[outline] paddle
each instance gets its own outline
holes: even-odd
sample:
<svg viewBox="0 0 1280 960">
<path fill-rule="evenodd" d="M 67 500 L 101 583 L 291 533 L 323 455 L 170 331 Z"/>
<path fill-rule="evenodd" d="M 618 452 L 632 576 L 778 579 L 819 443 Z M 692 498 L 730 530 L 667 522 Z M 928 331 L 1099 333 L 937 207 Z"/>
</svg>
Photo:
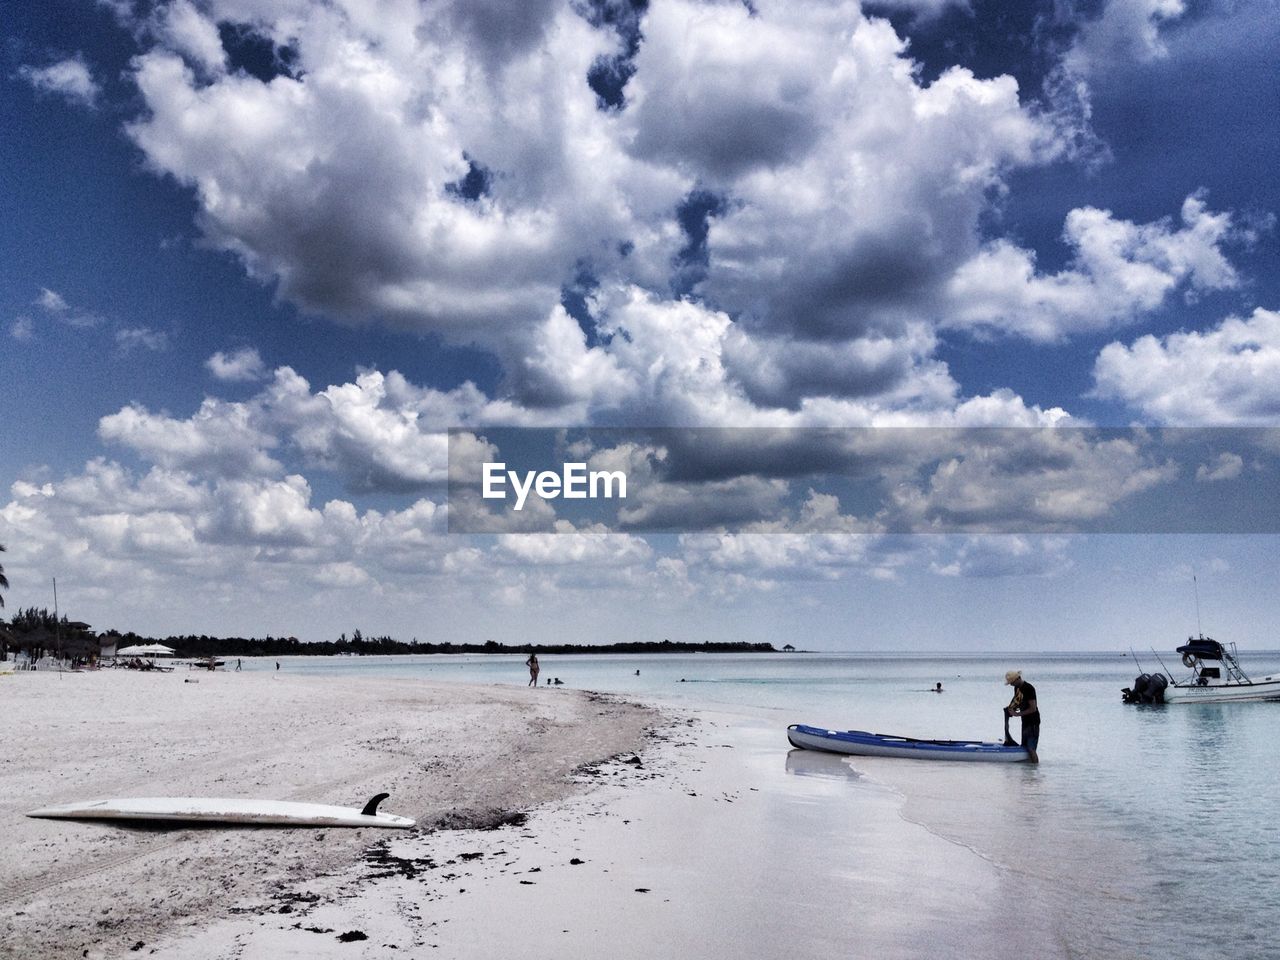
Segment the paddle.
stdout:
<svg viewBox="0 0 1280 960">
<path fill-rule="evenodd" d="M 1010 711 L 1009 707 L 1003 708 L 1004 722 L 1004 744 L 1007 746 L 1015 746 L 1016 742 L 1011 736 L 1009 728 Z"/>
</svg>

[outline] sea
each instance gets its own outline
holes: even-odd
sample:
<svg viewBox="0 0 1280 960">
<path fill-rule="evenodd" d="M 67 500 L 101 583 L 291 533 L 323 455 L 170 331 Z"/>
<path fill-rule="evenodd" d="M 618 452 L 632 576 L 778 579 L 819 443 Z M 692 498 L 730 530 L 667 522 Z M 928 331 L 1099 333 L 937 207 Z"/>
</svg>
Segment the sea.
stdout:
<svg viewBox="0 0 1280 960">
<path fill-rule="evenodd" d="M 919 956 L 945 930 L 944 956 L 1235 958 L 1280 957 L 1272 932 L 1280 928 L 1280 703 L 1125 705 L 1120 692 L 1140 673 L 1161 669 L 1154 654 L 1096 652 L 939 654 L 827 653 L 541 656 L 541 681 L 632 697 L 716 717 L 717 736 L 736 747 L 738 773 L 763 811 L 752 818 L 753 848 L 769 861 L 767 871 L 752 871 L 755 896 L 786 894 L 791 955 L 815 955 L 848 943 L 847 955 L 869 955 L 851 940 L 886 956 Z M 785 735 L 790 722 L 928 738 L 1000 740 L 1010 690 L 1002 681 L 1008 669 L 1020 669 L 1037 690 L 1042 719 L 1039 766 L 842 758 L 791 750 Z M 280 669 L 305 674 L 376 674 L 458 682 L 524 685 L 529 678 L 521 656 L 282 657 Z M 1241 665 L 1254 678 L 1280 674 L 1280 652 L 1241 652 Z M 1163 659 L 1175 677 L 1185 672 L 1172 652 Z M 274 661 L 253 659 L 244 669 L 274 669 Z M 726 872 L 737 876 L 754 853 Z"/>
</svg>

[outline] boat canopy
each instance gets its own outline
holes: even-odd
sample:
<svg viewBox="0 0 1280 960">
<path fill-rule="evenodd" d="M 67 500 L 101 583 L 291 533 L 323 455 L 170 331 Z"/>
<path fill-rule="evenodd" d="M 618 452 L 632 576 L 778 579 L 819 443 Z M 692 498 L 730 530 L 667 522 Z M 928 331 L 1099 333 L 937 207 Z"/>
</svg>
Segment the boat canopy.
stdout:
<svg viewBox="0 0 1280 960">
<path fill-rule="evenodd" d="M 1185 655 L 1189 655 L 1208 660 L 1222 660 L 1224 653 L 1224 648 L 1218 641 L 1204 637 L 1190 638 L 1187 643 L 1176 648 L 1176 652 Z"/>
</svg>

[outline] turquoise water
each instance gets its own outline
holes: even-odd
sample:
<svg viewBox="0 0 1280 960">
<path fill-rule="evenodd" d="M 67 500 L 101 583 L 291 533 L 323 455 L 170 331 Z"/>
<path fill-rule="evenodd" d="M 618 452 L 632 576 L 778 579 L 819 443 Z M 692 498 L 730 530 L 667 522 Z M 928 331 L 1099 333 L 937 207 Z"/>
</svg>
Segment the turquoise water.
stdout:
<svg viewBox="0 0 1280 960">
<path fill-rule="evenodd" d="M 543 657 L 541 679 L 559 677 L 570 687 L 607 691 L 737 716 L 754 730 L 765 729 L 752 762 L 787 767 L 785 727 L 794 722 L 914 736 L 997 740 L 1002 734 L 1005 670 L 1018 667 L 1037 688 L 1043 719 L 1040 766 L 930 763 L 870 759 L 850 761 L 859 773 L 901 796 L 902 815 L 942 842 L 960 845 L 1000 868 L 1003 881 L 993 891 L 1019 919 L 1008 935 L 1032 955 L 1073 957 L 1275 957 L 1268 933 L 1280 920 L 1280 703 L 1125 706 L 1119 693 L 1140 671 L 1129 656 L 1101 653 L 1062 655 L 700 655 Z M 523 684 L 528 679 L 521 657 L 301 658 L 281 660 L 283 670 L 313 673 L 378 672 L 448 681 Z M 807 785 L 799 778 L 784 801 L 811 807 L 856 801 L 859 779 Z M 1280 653 L 1242 653 L 1242 665 L 1254 676 L 1280 673 Z M 837 846 L 819 869 L 836 878 L 843 868 Z M 246 669 L 273 669 L 273 662 L 246 662 Z M 1158 667 L 1153 658 L 1140 658 L 1147 671 Z M 928 692 L 940 680 L 945 693 Z"/>
</svg>

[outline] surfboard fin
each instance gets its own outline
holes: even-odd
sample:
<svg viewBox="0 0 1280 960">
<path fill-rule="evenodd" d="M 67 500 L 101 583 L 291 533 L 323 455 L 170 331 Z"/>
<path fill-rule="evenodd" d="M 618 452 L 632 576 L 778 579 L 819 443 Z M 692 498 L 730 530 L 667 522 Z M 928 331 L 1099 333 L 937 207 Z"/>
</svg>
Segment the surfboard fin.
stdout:
<svg viewBox="0 0 1280 960">
<path fill-rule="evenodd" d="M 384 792 L 375 795 L 367 802 L 360 813 L 365 816 L 376 816 L 378 807 L 380 803 L 389 797 L 389 793 Z"/>
</svg>

